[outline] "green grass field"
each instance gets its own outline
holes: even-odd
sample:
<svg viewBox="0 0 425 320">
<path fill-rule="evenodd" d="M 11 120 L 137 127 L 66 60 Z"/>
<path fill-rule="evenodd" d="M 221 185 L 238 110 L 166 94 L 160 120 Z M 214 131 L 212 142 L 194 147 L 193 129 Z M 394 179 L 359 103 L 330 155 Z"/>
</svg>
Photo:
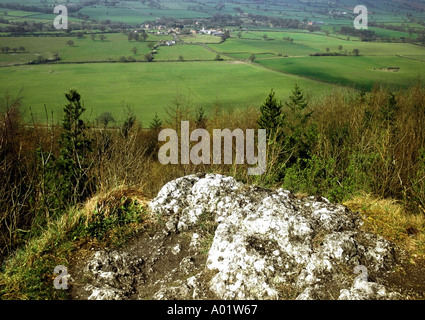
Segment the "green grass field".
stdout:
<svg viewBox="0 0 425 320">
<path fill-rule="evenodd" d="M 51 24 L 57 15 L 53 13 L 53 9 L 51 14 L 47 13 L 44 13 L 28 11 L 10 10 L 6 8 L 0 8 L 0 18 L 7 20 L 13 23 L 14 22 L 40 23 L 47 24 Z M 73 17 L 69 17 L 69 23 L 76 22 L 81 22 L 82 20 Z"/>
<path fill-rule="evenodd" d="M 155 58 L 157 60 L 178 60 L 178 57 L 181 56 L 186 60 L 214 60 L 216 56 L 216 53 L 210 51 L 199 45 L 190 45 L 179 44 L 171 46 L 162 46 L 158 48 L 158 53 Z"/>
<path fill-rule="evenodd" d="M 378 36 L 390 38 L 403 38 L 401 37 L 407 38 L 412 36 L 413 37 L 417 36 L 414 33 L 411 35 L 407 32 L 396 31 L 392 30 L 375 27 L 369 27 L 369 30 L 374 31 Z"/>
<path fill-rule="evenodd" d="M 225 53 L 233 54 L 242 53 L 251 53 L 255 54 L 264 53 L 273 53 L 277 55 L 279 53 L 298 56 L 299 55 L 307 55 L 314 52 L 312 48 L 305 45 L 296 43 L 292 44 L 286 41 L 280 40 L 276 40 L 268 41 L 261 39 L 262 40 L 240 39 L 232 38 L 221 44 L 213 44 L 207 45 L 213 49 Z"/>
<path fill-rule="evenodd" d="M 369 89 L 377 82 L 393 87 L 406 87 L 415 82 L 425 71 L 425 48 L 409 44 L 349 41 L 310 33 L 280 32 L 249 32 L 250 36 L 261 36 L 265 33 L 271 40 L 261 40 L 230 38 L 223 43 L 207 44 L 210 48 L 219 52 L 225 61 L 215 62 L 216 53 L 199 44 L 178 44 L 171 46 L 159 46 L 154 63 L 109 63 L 6 67 L 0 68 L 0 75 L 2 79 L 2 91 L 16 92 L 23 87 L 25 105 L 29 106 L 41 121 L 44 116 L 44 103 L 50 109 L 55 111 L 55 120 L 59 119 L 63 93 L 71 87 L 79 87 L 88 104 L 92 118 L 107 110 L 119 115 L 126 104 L 133 106 L 141 119 L 151 119 L 156 111 L 163 115 L 164 109 L 177 93 L 184 93 L 196 105 L 203 105 L 208 108 L 218 101 L 224 105 L 237 107 L 260 104 L 272 87 L 281 91 L 282 96 L 289 93 L 295 82 L 313 92 L 321 92 L 332 85 L 347 85 Z M 23 45 L 28 52 L 0 54 L 0 65 L 9 65 L 13 63 L 24 63 L 40 55 L 47 58 L 58 52 L 63 62 L 87 62 L 116 61 L 122 56 L 143 60 L 145 54 L 149 52 L 148 42 L 172 39 L 171 35 L 150 34 L 147 42 L 129 41 L 124 33 L 107 34 L 106 41 L 92 40 L 88 34 L 81 39 L 74 37 L 0 37 L 0 46 L 18 47 Z M 355 48 L 360 50 L 361 57 L 310 57 L 311 53 L 324 52 L 327 47 L 336 52 L 340 44 L 348 52 Z M 252 53 L 257 56 L 254 64 L 231 60 L 247 60 Z M 399 72 L 385 71 L 389 67 L 399 67 Z M 294 43 L 283 41 L 283 37 L 294 38 Z M 199 36 L 199 41 L 206 41 L 208 36 Z M 74 42 L 74 47 L 66 44 L 71 38 Z M 134 46 L 138 49 L 136 54 L 130 51 Z M 179 56 L 183 57 L 184 62 L 177 62 Z M 204 62 L 196 60 L 210 60 Z"/>
<path fill-rule="evenodd" d="M 209 44 L 208 46 L 219 52 L 226 54 L 238 59 L 248 59 L 253 53 L 256 57 L 255 62 L 272 69 L 309 78 L 341 85 L 355 86 L 370 89 L 376 82 L 393 87 L 407 87 L 423 75 L 425 71 L 425 47 L 402 43 L 365 42 L 343 39 L 308 33 L 272 32 L 250 32 L 251 36 L 261 36 L 266 33 L 268 39 L 275 40 L 260 40 L 232 38 L 221 44 Z M 313 57 L 309 55 L 318 52 L 326 52 L 327 47 L 332 52 L 351 54 L 354 49 L 360 49 L 360 57 L 349 56 L 345 57 Z M 389 68 L 387 67 L 399 67 L 400 71 L 396 72 L 377 71 L 373 69 Z M 283 40 L 284 36 L 294 39 L 293 43 Z M 287 55 L 288 57 L 279 57 L 278 54 Z M 343 47 L 339 51 L 339 46 Z"/>
<path fill-rule="evenodd" d="M 92 17 L 97 20 L 110 20 L 116 22 L 122 22 L 136 25 L 146 21 L 150 21 L 164 17 L 172 17 L 177 19 L 184 18 L 207 18 L 211 16 L 208 14 L 185 10 L 159 9 L 148 8 L 147 6 L 141 6 L 134 2 L 127 1 L 125 5 L 113 7 L 97 5 L 83 8 L 80 12 L 85 15 Z"/>
<path fill-rule="evenodd" d="M 336 33 L 341 25 L 352 24 L 351 0 L 340 0 L 334 10 L 349 11 L 347 16 L 325 14 L 330 4 L 325 0 L 316 0 L 313 11 L 303 9 L 308 6 L 306 1 L 291 0 L 284 3 L 273 2 L 259 3 L 249 0 L 243 3 L 223 3 L 219 0 L 191 2 L 161 0 L 157 3 L 134 1 L 121 1 L 112 6 L 101 3 L 85 5 L 78 13 L 89 16 L 88 20 L 122 22 L 139 27 L 143 22 L 162 18 L 210 18 L 213 14 L 228 15 L 242 18 L 249 14 L 295 19 L 300 21 L 323 20 L 322 30 L 311 32 L 305 30 L 277 29 L 270 25 L 251 26 L 247 29 L 232 26 L 231 38 L 221 43 L 221 38 L 207 35 L 179 35 L 184 43 L 158 47 L 153 63 L 116 63 L 123 57 L 143 61 L 146 54 L 151 51 L 148 44 L 174 39 L 173 35 L 161 35 L 151 32 L 146 42 L 128 41 L 127 30 L 122 33 L 104 33 L 107 37 L 105 41 L 100 41 L 98 33 L 95 41 L 87 33 L 83 38 L 56 36 L 51 30 L 46 33 L 53 36 L 0 36 L 0 47 L 18 48 L 25 47 L 25 52 L 0 53 L 1 92 L 17 92 L 23 88 L 25 105 L 30 106 L 39 119 L 44 120 L 44 103 L 49 110 L 55 110 L 55 120 L 60 118 L 59 114 L 64 101 L 63 93 L 71 87 L 76 87 L 81 91 L 93 118 L 103 111 L 111 111 L 118 117 L 125 105 L 131 105 L 146 126 L 157 110 L 160 115 L 176 94 L 182 93 L 195 105 L 202 105 L 209 109 L 216 102 L 227 106 L 240 107 L 250 105 L 260 105 L 272 87 L 282 96 L 288 95 L 295 82 L 309 91 L 312 96 L 326 92 L 335 85 L 354 86 L 369 89 L 377 82 L 392 87 L 407 87 L 425 73 L 425 47 L 406 43 L 364 42 L 355 37 L 347 37 Z M 406 8 L 398 12 L 397 5 L 392 2 L 387 4 L 382 2 L 372 5 L 371 21 L 375 21 L 420 28 L 425 27 L 407 19 L 405 12 L 409 11 L 416 18 L 425 16 L 422 12 Z M 55 14 L 19 10 L 0 8 L 1 26 L 7 26 L 7 21 L 25 21 L 51 24 Z M 417 37 L 406 32 L 371 27 L 379 36 L 391 38 Z M 56 52 L 61 59 L 60 64 L 38 65 L 29 66 L 24 64 L 39 57 L 52 58 Z M 346 57 L 311 57 L 315 53 L 329 51 L 350 54 Z M 24 5 L 45 6 L 56 4 L 55 0 L 26 0 Z M 354 48 L 360 51 L 360 57 L 350 56 Z M 253 53 L 256 57 L 254 64 L 247 61 Z M 398 72 L 388 72 L 389 67 L 399 67 Z M 218 53 L 224 61 L 214 61 Z M 73 40 L 74 46 L 67 45 L 67 40 Z M 7 4 L 10 0 L 0 0 L 0 4 Z M 83 22 L 73 16 L 70 21 Z M 288 41 L 283 38 L 292 38 L 293 42 Z M 78 5 L 80 0 L 71 0 Z"/>
<path fill-rule="evenodd" d="M 413 84 L 425 74 L 425 62 L 419 62 L 399 57 L 353 57 L 313 57 L 291 58 L 269 59 L 257 60 L 261 65 L 292 74 L 343 85 L 362 87 L 369 90 L 376 83 L 384 84 L 394 89 L 400 88 L 405 88 Z M 391 72 L 386 70 L 390 67 L 396 67 L 400 68 L 398 72 Z"/>
<path fill-rule="evenodd" d="M 59 53 L 62 62 L 77 62 L 118 60 L 122 56 L 127 57 L 131 56 L 137 60 L 144 60 L 144 55 L 151 51 L 148 47 L 148 43 L 152 42 L 156 43 L 160 40 L 172 40 L 172 35 L 162 35 L 150 34 L 146 42 L 132 41 L 128 41 L 127 35 L 118 33 L 106 34 L 106 40 L 101 41 L 98 34 L 93 41 L 87 33 L 81 40 L 74 37 L 6 37 L 0 38 L 0 47 L 7 46 L 11 48 L 18 48 L 22 46 L 27 50 L 23 53 L 19 52 L 15 53 L 0 54 L 0 66 L 15 64 L 24 64 L 40 55 L 46 58 L 51 58 L 55 52 Z M 181 54 L 185 60 L 214 60 L 216 54 L 198 45 L 183 45 L 177 44 L 173 46 L 160 46 L 157 51 L 156 60 L 177 60 Z M 74 46 L 66 45 L 69 40 L 74 41 Z M 130 50 L 134 47 L 138 49 L 136 55 Z"/>
<path fill-rule="evenodd" d="M 180 39 L 186 43 L 218 43 L 222 40 L 221 39 L 220 37 L 204 34 L 193 34 L 189 35 L 182 35 L 181 34 Z"/>
<path fill-rule="evenodd" d="M 327 47 L 332 51 L 338 51 L 338 46 L 341 45 L 349 52 L 356 48 L 359 49 L 362 55 L 378 55 L 393 56 L 397 54 L 401 55 L 405 55 L 409 54 L 413 55 L 417 55 L 425 54 L 425 48 L 411 44 L 403 43 L 391 43 L 369 42 L 356 41 L 352 36 L 350 40 L 332 37 L 327 37 L 324 35 L 296 32 L 251 32 L 255 35 L 261 36 L 265 34 L 274 41 L 257 41 L 237 43 L 240 39 L 234 39 L 235 43 L 226 45 L 232 46 L 231 49 L 240 48 L 241 51 L 249 51 L 253 52 L 259 48 L 263 48 L 279 50 L 280 47 L 284 48 L 285 43 L 282 37 L 289 37 L 294 39 L 293 44 L 297 44 L 306 47 L 305 54 L 320 52 L 325 52 Z M 286 47 L 289 55 L 300 55 L 294 51 L 290 47 Z M 228 51 L 227 47 L 223 45 L 223 51 Z M 247 46 L 252 46 L 251 50 L 247 49 Z"/>
<path fill-rule="evenodd" d="M 202 106 L 208 111 L 215 103 L 227 107 L 236 107 L 259 106 L 273 87 L 279 97 L 288 97 L 296 82 L 309 95 L 319 92 L 324 94 L 332 89 L 330 85 L 265 69 L 258 65 L 228 61 L 212 62 L 155 63 L 107 63 L 68 65 L 52 65 L 22 66 L 10 68 L 0 68 L 0 77 L 2 85 L 0 94 L 7 92 L 14 94 L 23 89 L 23 102 L 25 106 L 25 118 L 30 119 L 29 106 L 38 120 L 45 122 L 44 104 L 49 111 L 53 109 L 55 121 L 61 118 L 61 110 L 65 102 L 64 93 L 71 88 L 77 88 L 82 95 L 87 109 L 86 116 L 92 120 L 104 111 L 112 112 L 117 120 L 122 120 L 123 109 L 127 105 L 131 106 L 142 123 L 147 126 L 156 112 L 163 117 L 165 108 L 170 106 L 173 99 L 177 94 L 184 95 L 193 107 Z"/>
<path fill-rule="evenodd" d="M 256 53 L 255 55 L 256 59 L 271 58 L 279 57 L 274 53 L 269 53 L 265 52 L 267 53 Z M 249 59 L 251 55 L 251 53 L 231 53 L 228 55 L 241 59 Z"/>
</svg>

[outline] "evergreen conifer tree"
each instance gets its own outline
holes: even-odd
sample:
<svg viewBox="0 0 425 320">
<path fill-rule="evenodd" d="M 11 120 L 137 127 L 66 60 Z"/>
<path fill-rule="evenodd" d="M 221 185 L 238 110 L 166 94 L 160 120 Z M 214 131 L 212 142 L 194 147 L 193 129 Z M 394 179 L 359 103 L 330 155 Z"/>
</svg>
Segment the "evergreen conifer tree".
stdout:
<svg viewBox="0 0 425 320">
<path fill-rule="evenodd" d="M 150 123 L 149 128 L 152 130 L 156 131 L 160 129 L 161 129 L 162 125 L 162 120 L 159 118 L 157 113 L 155 113 L 155 117 L 153 119 Z"/>
<path fill-rule="evenodd" d="M 208 119 L 203 108 L 201 107 L 200 107 L 196 109 L 195 122 L 196 127 L 199 128 L 205 128 Z"/>
<path fill-rule="evenodd" d="M 301 90 L 296 83 L 288 102 L 284 103 L 289 110 L 287 113 L 283 112 L 288 119 L 287 138 L 287 146 L 291 151 L 292 157 L 287 161 L 287 165 L 290 166 L 298 161 L 304 165 L 311 156 L 311 149 L 317 139 L 314 125 L 308 125 L 308 121 L 312 113 L 313 112 L 307 110 L 308 104 Z"/>
<path fill-rule="evenodd" d="M 289 98 L 289 102 L 285 104 L 289 107 L 293 114 L 300 118 L 301 114 L 301 113 L 307 106 L 308 105 L 301 90 L 298 85 L 299 84 L 295 84 L 295 86 L 292 92 L 292 94 Z"/>
<path fill-rule="evenodd" d="M 60 153 L 56 163 L 58 189 L 60 198 L 64 204 L 74 204 L 84 199 L 89 195 L 90 191 L 89 185 L 90 181 L 88 171 L 90 166 L 88 157 L 92 150 L 92 142 L 87 136 L 86 131 L 87 127 L 81 117 L 85 109 L 80 100 L 81 96 L 74 88 L 65 94 L 68 101 L 63 110 L 64 112 L 62 123 L 63 132 L 59 141 L 60 149 Z"/>
<path fill-rule="evenodd" d="M 274 139 L 278 128 L 282 127 L 284 119 L 282 115 L 282 102 L 276 99 L 274 90 L 272 89 L 267 98 L 260 108 L 261 115 L 258 121 L 259 129 L 267 129 L 267 140 Z"/>
</svg>

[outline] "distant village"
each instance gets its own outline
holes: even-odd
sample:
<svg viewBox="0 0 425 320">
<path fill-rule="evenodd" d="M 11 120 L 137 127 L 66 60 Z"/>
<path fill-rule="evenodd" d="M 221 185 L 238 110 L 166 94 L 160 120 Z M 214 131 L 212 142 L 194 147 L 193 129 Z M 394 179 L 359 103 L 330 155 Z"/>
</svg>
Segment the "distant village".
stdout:
<svg viewBox="0 0 425 320">
<path fill-rule="evenodd" d="M 189 34 L 204 34 L 221 37 L 225 34 L 225 30 L 221 29 L 222 28 L 215 29 L 209 28 L 211 29 L 205 29 L 205 27 L 202 27 L 202 29 L 183 29 L 178 27 L 172 28 L 167 27 L 163 25 L 160 25 L 152 26 L 148 24 L 141 25 L 141 27 L 145 29 L 147 32 L 160 34 L 164 35 L 169 34 L 174 34 L 179 35 L 184 33 Z"/>
<path fill-rule="evenodd" d="M 202 34 L 220 37 L 226 37 L 226 33 L 228 36 L 230 30 L 217 27 L 218 28 L 205 28 L 203 25 L 201 28 L 201 23 L 197 21 L 193 24 L 186 27 L 182 25 L 178 27 L 170 27 L 169 25 L 161 24 L 157 24 L 161 22 L 157 21 L 155 22 L 142 24 L 140 27 L 145 32 L 153 34 L 164 35 L 182 35 L 184 34 L 189 35 Z M 300 23 L 305 25 L 309 27 L 313 26 L 318 27 L 318 25 L 324 25 L 324 21 L 304 21 Z M 173 39 L 168 41 L 161 41 L 161 45 L 166 45 L 170 46 L 176 43 Z M 240 27 L 239 30 L 241 31 L 245 31 L 248 29 Z M 272 27 L 274 25 L 269 25 Z"/>
</svg>

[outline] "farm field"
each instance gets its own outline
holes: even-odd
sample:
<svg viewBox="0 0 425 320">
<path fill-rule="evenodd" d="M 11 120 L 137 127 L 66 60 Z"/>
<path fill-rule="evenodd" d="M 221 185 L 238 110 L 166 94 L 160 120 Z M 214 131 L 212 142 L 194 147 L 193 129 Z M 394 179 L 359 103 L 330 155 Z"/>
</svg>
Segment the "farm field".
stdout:
<svg viewBox="0 0 425 320">
<path fill-rule="evenodd" d="M 26 11 L 13 10 L 9 10 L 4 8 L 0 8 L 0 18 L 3 18 L 13 22 L 20 22 L 43 23 L 51 23 L 56 16 L 56 14 L 52 13 L 46 13 Z M 69 17 L 69 22 L 81 22 L 81 20 L 73 17 Z"/>
<path fill-rule="evenodd" d="M 197 34 L 191 35 L 193 34 L 189 35 L 181 35 L 179 38 L 186 43 L 218 43 L 222 41 L 220 37 L 213 36 L 209 35 Z"/>
<path fill-rule="evenodd" d="M 391 30 L 375 27 L 371 27 L 368 29 L 373 31 L 378 35 L 383 37 L 394 38 L 406 38 L 410 36 L 415 36 L 415 35 L 412 31 L 412 35 L 407 32 L 403 32 L 399 31 Z"/>
<path fill-rule="evenodd" d="M 255 54 L 266 53 L 272 53 L 276 55 L 279 53 L 291 55 L 307 55 L 314 52 L 314 49 L 308 46 L 302 44 L 294 43 L 292 44 L 281 39 L 277 40 L 258 40 L 246 39 L 242 38 L 240 39 L 232 38 L 221 44 L 213 44 L 207 45 L 217 51 L 224 53 L 232 54 L 243 53 L 251 53 Z"/>
<path fill-rule="evenodd" d="M 160 115 L 176 94 L 183 94 L 195 105 L 202 105 L 207 109 L 218 102 L 224 107 L 259 106 L 272 87 L 284 98 L 297 83 L 312 96 L 328 92 L 335 86 L 346 86 L 370 90 L 376 82 L 394 88 L 407 87 L 419 79 L 425 71 L 425 46 L 400 42 L 409 39 L 414 42 L 425 27 L 421 23 L 424 12 L 401 5 L 396 0 L 369 4 L 371 11 L 370 22 L 391 25 L 394 30 L 375 25 L 369 28 L 379 37 L 394 39 L 392 43 L 381 41 L 363 41 L 355 34 L 348 36 L 338 32 L 340 27 L 352 25 L 354 14 L 350 12 L 353 4 L 352 0 L 340 0 L 332 7 L 327 1 L 317 0 L 313 6 L 294 0 L 290 0 L 280 3 L 247 1 L 243 3 L 224 3 L 219 0 L 187 2 L 169 0 L 147 1 L 68 1 L 73 11 L 69 18 L 72 32 L 58 32 L 51 27 L 55 14 L 48 12 L 55 1 L 28 0 L 11 7 L 8 0 L 0 0 L 0 27 L 5 31 L 11 26 L 23 30 L 38 24 L 36 32 L 1 32 L 0 47 L 10 49 L 0 54 L 1 94 L 23 90 L 24 101 L 39 118 L 44 116 L 44 104 L 57 114 L 68 86 L 80 87 L 94 118 L 101 110 L 114 112 L 116 116 L 125 105 L 131 105 L 148 123 L 157 110 Z M 201 34 L 190 34 L 194 29 L 198 30 L 210 28 L 228 29 L 230 38 Z M 297 19 L 298 25 L 276 27 L 274 19 Z M 145 28 L 149 38 L 144 41 L 129 40 L 128 34 L 142 32 Z M 310 56 L 317 53 L 324 54 L 328 52 L 348 55 L 344 56 Z M 310 20 L 315 29 L 303 28 Z M 153 62 L 147 64 L 147 56 L 152 52 Z M 177 41 L 168 47 L 165 41 Z M 270 17 L 270 21 L 260 22 L 265 17 Z M 358 50 L 359 56 L 354 56 L 353 50 Z M 104 88 L 114 88 L 115 95 L 110 90 Z"/>
<path fill-rule="evenodd" d="M 54 120 L 60 120 L 64 99 L 64 93 L 70 88 L 77 88 L 83 97 L 89 118 L 93 119 L 106 111 L 111 112 L 120 121 L 124 108 L 129 105 L 146 127 L 157 112 L 161 116 L 165 116 L 165 108 L 170 107 L 174 97 L 181 94 L 192 107 L 201 106 L 209 111 L 214 105 L 232 108 L 259 106 L 273 87 L 279 97 L 288 97 L 296 82 L 305 89 L 306 95 L 312 97 L 314 93 L 321 92 L 325 94 L 332 91 L 332 85 L 288 75 L 265 69 L 258 65 L 227 61 L 207 61 L 209 62 L 155 63 L 110 63 L 22 66 L 0 69 L 0 79 L 3 84 L 0 94 L 7 92 L 15 94 L 22 88 L 23 102 L 26 107 L 24 117 L 31 120 L 30 108 L 36 119 L 44 122 L 45 116 L 44 104 L 49 114 L 53 111 Z"/>
<path fill-rule="evenodd" d="M 216 54 L 203 47 L 199 45 L 184 45 L 178 44 L 172 46 L 166 47 L 168 46 L 162 46 L 158 48 L 158 53 L 155 59 L 159 61 L 165 60 L 168 61 L 173 61 L 178 60 L 179 56 L 183 57 L 184 60 L 213 60 L 216 58 Z"/>
<path fill-rule="evenodd" d="M 425 71 L 425 48 L 417 45 L 402 43 L 365 42 L 327 37 L 323 35 L 285 32 L 264 32 L 269 40 L 257 40 L 232 38 L 221 44 L 209 44 L 208 46 L 221 53 L 239 59 L 247 60 L 253 53 L 255 57 L 255 62 L 263 66 L 284 72 L 322 81 L 338 84 L 365 88 L 369 90 L 376 82 L 393 87 L 407 87 L 422 77 Z M 345 54 L 349 56 L 330 56 L 312 57 L 311 54 L 327 52 L 327 48 L 332 52 Z M 385 68 L 399 68 L 398 72 L 387 72 Z M 358 49 L 361 56 L 355 57 L 352 53 L 354 49 Z M 282 38 L 293 38 L 293 43 L 289 42 Z M 253 35 L 260 35 L 260 32 L 249 32 Z"/>
<path fill-rule="evenodd" d="M 210 17 L 210 14 L 196 13 L 185 10 L 164 10 L 146 9 L 146 7 L 139 7 L 133 2 L 128 2 L 128 5 L 112 8 L 105 6 L 88 7 L 81 10 L 81 13 L 99 20 L 109 20 L 117 22 L 122 22 L 132 24 L 142 23 L 154 19 L 158 19 L 161 17 L 186 18 L 201 18 Z"/>
<path fill-rule="evenodd" d="M 226 45 L 230 46 L 230 50 L 235 50 L 235 47 L 243 48 L 240 50 L 248 50 L 243 47 L 250 46 L 254 48 L 264 48 L 270 50 L 277 48 L 288 41 L 281 40 L 285 37 L 293 38 L 293 44 L 303 46 L 309 49 L 305 53 L 325 52 L 327 47 L 334 51 L 338 51 L 338 46 L 341 45 L 349 52 L 358 47 L 362 55 L 384 55 L 425 54 L 425 48 L 420 46 L 404 43 L 367 42 L 358 41 L 350 36 L 350 41 L 345 38 L 326 37 L 325 35 L 307 33 L 293 32 L 265 32 L 250 32 L 260 37 L 266 34 L 268 39 L 275 39 L 273 40 L 262 40 L 262 42 L 247 42 L 250 40 L 240 43 L 242 44 L 229 42 L 223 45 L 223 50 L 227 50 Z M 287 49 L 289 55 L 298 55 L 299 51 L 293 51 L 292 47 L 288 46 Z M 244 39 L 233 39 L 237 42 Z"/>
<path fill-rule="evenodd" d="M 62 59 L 59 64 L 6 67 L 0 68 L 0 76 L 3 84 L 1 93 L 23 91 L 25 105 L 31 106 L 32 112 L 39 118 L 44 117 L 44 104 L 53 111 L 55 119 L 59 119 L 60 103 L 67 88 L 73 86 L 81 89 L 91 113 L 91 118 L 98 116 L 101 110 L 115 113 L 117 118 L 127 104 L 132 106 L 137 114 L 149 122 L 157 111 L 161 116 L 175 94 L 183 94 L 195 105 L 201 105 L 208 110 L 215 103 L 236 107 L 260 104 L 269 90 L 273 88 L 284 97 L 296 83 L 313 93 L 326 91 L 336 84 L 370 90 L 376 82 L 395 88 L 407 87 L 419 79 L 425 72 L 425 48 L 411 44 L 350 41 L 318 34 L 282 32 L 253 32 L 243 34 L 240 40 L 233 31 L 230 38 L 221 43 L 210 43 L 213 36 L 184 37 L 186 44 L 177 43 L 170 46 L 159 46 L 153 63 L 85 63 L 90 62 L 116 62 L 122 57 L 131 57 L 138 61 L 144 61 L 144 55 L 151 51 L 147 44 L 173 39 L 171 35 L 150 34 L 146 42 L 128 41 L 127 35 L 120 33 L 107 34 L 104 41 L 99 40 L 99 34 L 93 41 L 87 33 L 81 40 L 74 37 L 0 37 L 1 46 L 17 47 L 24 46 L 27 52 L 0 54 L 0 65 L 23 64 L 40 55 L 50 59 L 56 51 Z M 339 53 L 338 46 L 342 46 L 341 52 L 350 52 L 356 48 L 360 50 L 360 56 L 314 57 L 309 55 L 318 52 L 326 52 L 326 48 Z M 103 88 L 120 88 L 115 94 Z M 245 34 L 257 37 L 262 40 L 246 39 Z M 247 60 L 253 53 L 256 58 L 253 64 Z M 200 43 L 189 44 L 186 39 L 194 39 Z M 218 53 L 223 61 L 214 61 Z M 75 44 L 70 46 L 65 43 L 71 39 Z M 265 34 L 272 41 L 260 38 Z M 293 38 L 292 43 L 282 38 Z M 131 52 L 132 48 L 137 48 L 137 53 Z"/>
<path fill-rule="evenodd" d="M 311 57 L 295 58 L 263 59 L 258 61 L 261 65 L 293 74 L 313 79 L 321 80 L 338 84 L 343 85 L 360 87 L 369 90 L 373 87 L 375 83 L 381 83 L 395 90 L 401 87 L 407 88 L 412 85 L 425 74 L 425 62 L 420 63 L 400 57 L 353 57 Z M 399 68 L 398 71 L 392 72 L 390 68 Z"/>
<path fill-rule="evenodd" d="M 100 34 L 97 34 L 95 40 L 91 39 L 89 34 L 85 35 L 81 40 L 74 37 L 8 37 L 0 38 L 0 47 L 7 46 L 11 48 L 25 47 L 25 52 L 21 52 L 5 54 L 0 54 L 0 65 L 24 64 L 32 60 L 41 55 L 46 58 L 52 58 L 55 53 L 59 53 L 62 62 L 92 62 L 114 60 L 118 60 L 122 56 L 126 57 L 131 56 L 137 60 L 143 59 L 144 55 L 152 51 L 148 47 L 148 43 L 157 43 L 162 40 L 167 41 L 173 38 L 171 35 L 164 35 L 150 34 L 146 41 L 128 41 L 127 35 L 116 33 L 111 34 L 105 34 L 106 38 L 103 42 L 99 38 Z M 158 53 L 155 57 L 156 60 L 177 60 L 180 54 L 187 60 L 213 60 L 216 54 L 198 45 L 177 45 L 171 46 L 161 46 L 157 49 Z M 73 45 L 71 46 L 66 43 L 73 40 Z M 135 55 L 131 48 L 138 49 Z"/>
</svg>

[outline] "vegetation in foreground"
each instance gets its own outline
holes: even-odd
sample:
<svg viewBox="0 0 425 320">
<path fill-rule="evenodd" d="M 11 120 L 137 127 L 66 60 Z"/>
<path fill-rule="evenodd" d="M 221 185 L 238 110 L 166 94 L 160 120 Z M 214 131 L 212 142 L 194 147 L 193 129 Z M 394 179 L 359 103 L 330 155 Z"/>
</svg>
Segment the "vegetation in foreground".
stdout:
<svg viewBox="0 0 425 320">
<path fill-rule="evenodd" d="M 425 225 L 425 88 L 419 83 L 411 88 L 393 92 L 377 85 L 370 93 L 339 89 L 320 101 L 311 102 L 304 96 L 302 88 L 296 86 L 289 97 L 280 102 L 272 89 L 260 108 L 249 108 L 232 111 L 217 108 L 207 114 L 202 108 L 194 108 L 185 100 L 176 100 L 163 120 L 156 116 L 148 131 L 142 129 L 137 118 L 130 111 L 119 127 L 109 128 L 112 118 L 106 113 L 99 119 L 97 127 L 91 127 L 84 117 L 85 108 L 78 92 L 71 89 L 67 94 L 61 127 L 24 123 L 20 114 L 20 100 L 7 95 L 2 101 L 0 152 L 1 158 L 0 208 L 2 208 L 0 242 L 3 261 L 0 281 L 1 299 L 66 299 L 66 293 L 52 289 L 52 270 L 55 265 L 71 263 L 73 256 L 91 245 L 123 245 L 127 239 L 143 228 L 156 222 L 148 214 L 145 206 L 147 199 L 153 198 L 165 183 L 180 176 L 198 172 L 214 172 L 231 175 L 244 182 L 272 188 L 281 187 L 300 193 L 324 196 L 335 202 L 342 202 L 363 214 L 366 228 L 396 243 L 410 254 L 412 261 L 425 257 L 424 229 Z M 158 143 L 157 139 L 160 128 L 178 128 L 179 122 L 188 119 L 193 127 L 205 128 L 210 131 L 215 128 L 266 128 L 268 132 L 268 171 L 262 176 L 247 176 L 246 165 L 162 165 L 157 161 Z"/>
</svg>

